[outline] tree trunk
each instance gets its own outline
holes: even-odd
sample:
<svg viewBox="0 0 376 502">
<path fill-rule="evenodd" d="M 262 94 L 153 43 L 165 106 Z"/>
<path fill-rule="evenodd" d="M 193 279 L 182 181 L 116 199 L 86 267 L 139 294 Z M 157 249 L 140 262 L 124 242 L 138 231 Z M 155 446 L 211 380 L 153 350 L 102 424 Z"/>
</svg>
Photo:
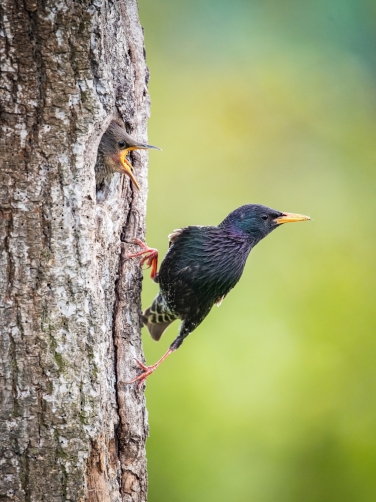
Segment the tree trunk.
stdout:
<svg viewBox="0 0 376 502">
<path fill-rule="evenodd" d="M 100 193 L 96 193 L 95 166 L 99 141 L 112 117 L 122 117 L 130 134 L 145 142 L 149 101 L 147 89 L 148 72 L 144 57 L 142 28 L 139 23 L 136 0 L 2 0 L 1 54 L 2 58 L 1 109 L 0 239 L 0 501 L 145 501 L 147 491 L 145 444 L 148 429 L 143 393 L 124 383 L 136 374 L 135 357 L 143 359 L 140 337 L 140 304 L 141 274 L 137 262 L 124 259 L 133 249 L 132 238 L 143 238 L 147 183 L 147 152 L 133 152 L 132 160 L 141 191 L 136 191 L 127 177 L 116 173 Z"/>
</svg>

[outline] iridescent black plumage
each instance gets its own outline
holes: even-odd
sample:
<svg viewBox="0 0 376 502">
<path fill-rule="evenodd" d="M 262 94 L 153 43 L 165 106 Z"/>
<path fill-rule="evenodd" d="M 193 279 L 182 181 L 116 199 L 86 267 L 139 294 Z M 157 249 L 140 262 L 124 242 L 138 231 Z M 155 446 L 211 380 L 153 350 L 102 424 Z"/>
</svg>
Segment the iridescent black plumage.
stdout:
<svg viewBox="0 0 376 502">
<path fill-rule="evenodd" d="M 252 204 L 240 207 L 231 213 L 217 226 L 191 226 L 176 231 L 170 235 L 170 247 L 154 280 L 160 284 L 160 290 L 151 307 L 144 312 L 143 321 L 154 339 L 159 340 L 163 332 L 174 319 L 182 319 L 179 335 L 171 345 L 167 355 L 178 348 L 189 333 L 193 331 L 207 316 L 214 304 L 219 303 L 239 281 L 250 252 L 257 243 L 282 223 L 306 220 L 310 217 L 288 213 L 283 213 L 264 206 Z M 149 368 L 139 363 L 145 372 L 135 379 L 141 382 L 156 368 L 159 363 Z"/>
<path fill-rule="evenodd" d="M 252 246 L 252 241 L 226 228 L 214 227 L 186 227 L 176 238 L 162 263 L 157 279 L 160 285 L 160 293 L 157 301 L 163 308 L 183 321 L 179 336 L 175 341 L 172 348 L 178 348 L 185 337 L 198 326 L 210 311 L 213 305 L 218 302 L 236 285 L 242 274 L 245 263 Z"/>
</svg>

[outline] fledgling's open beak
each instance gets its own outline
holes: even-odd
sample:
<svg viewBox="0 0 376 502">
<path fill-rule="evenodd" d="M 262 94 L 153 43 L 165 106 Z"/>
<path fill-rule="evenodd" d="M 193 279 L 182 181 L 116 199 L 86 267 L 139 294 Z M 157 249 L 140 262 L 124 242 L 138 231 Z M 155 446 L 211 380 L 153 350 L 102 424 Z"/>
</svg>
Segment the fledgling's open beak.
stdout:
<svg viewBox="0 0 376 502">
<path fill-rule="evenodd" d="M 139 185 L 133 174 L 133 167 L 128 161 L 126 158 L 128 151 L 129 150 L 124 150 L 120 152 L 119 158 L 125 174 L 129 176 L 134 185 L 136 186 L 139 191 L 140 189 Z"/>
<path fill-rule="evenodd" d="M 132 146 L 120 151 L 120 153 L 116 156 L 119 160 L 123 169 L 124 173 L 129 176 L 135 186 L 136 186 L 139 191 L 140 189 L 139 185 L 133 174 L 134 168 L 126 158 L 129 152 L 135 150 L 140 150 L 151 149 L 162 150 L 158 147 L 146 144 L 141 144 L 139 145 Z M 116 159 L 113 160 L 116 162 Z"/>
<path fill-rule="evenodd" d="M 309 220 L 312 219 L 308 216 L 299 214 L 284 212 L 281 216 L 275 219 L 274 220 L 275 223 L 280 224 L 292 222 L 296 222 Z"/>
</svg>

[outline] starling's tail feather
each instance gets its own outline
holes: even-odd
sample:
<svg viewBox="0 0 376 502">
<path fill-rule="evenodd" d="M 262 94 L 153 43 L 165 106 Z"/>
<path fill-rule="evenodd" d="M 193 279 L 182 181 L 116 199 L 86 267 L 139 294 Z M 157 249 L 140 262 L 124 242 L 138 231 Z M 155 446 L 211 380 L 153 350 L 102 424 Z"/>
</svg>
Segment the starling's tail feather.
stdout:
<svg viewBox="0 0 376 502">
<path fill-rule="evenodd" d="M 143 317 L 142 317 L 144 325 L 145 326 L 146 326 L 151 336 L 155 341 L 159 341 L 163 333 L 167 328 L 173 321 L 164 322 L 160 323 L 152 323 L 148 321 L 148 319 L 145 314 L 147 313 L 149 309 L 147 309 L 144 313 Z"/>
<path fill-rule="evenodd" d="M 159 294 L 155 299 L 150 307 L 143 312 L 142 319 L 144 326 L 146 326 L 152 338 L 157 341 L 160 339 L 163 333 L 173 321 L 177 319 L 176 315 L 172 314 L 169 310 L 165 302 L 163 297 Z"/>
</svg>

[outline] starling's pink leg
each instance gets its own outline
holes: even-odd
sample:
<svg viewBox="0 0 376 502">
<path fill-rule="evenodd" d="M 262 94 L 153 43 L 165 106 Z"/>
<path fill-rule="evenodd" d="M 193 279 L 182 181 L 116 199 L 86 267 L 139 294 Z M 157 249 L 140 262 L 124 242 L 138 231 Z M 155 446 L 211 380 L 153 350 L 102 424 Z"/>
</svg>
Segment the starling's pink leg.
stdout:
<svg viewBox="0 0 376 502">
<path fill-rule="evenodd" d="M 151 279 L 154 279 L 157 273 L 158 263 L 158 250 L 154 248 L 150 248 L 138 239 L 134 239 L 134 242 L 141 246 L 143 249 L 142 251 L 128 255 L 128 258 L 132 258 L 144 255 L 140 262 L 141 268 L 145 262 L 148 268 L 152 267 L 151 268 L 151 273 L 150 275 Z"/>
<path fill-rule="evenodd" d="M 137 360 L 136 361 L 139 366 L 143 371 L 140 375 L 132 379 L 132 380 L 126 383 L 131 384 L 137 381 L 138 381 L 138 387 L 140 388 L 142 384 L 146 379 L 146 378 L 152 374 L 155 370 L 173 351 L 173 349 L 169 349 L 159 361 L 153 365 L 149 366 L 145 366 L 144 364 Z"/>
</svg>

